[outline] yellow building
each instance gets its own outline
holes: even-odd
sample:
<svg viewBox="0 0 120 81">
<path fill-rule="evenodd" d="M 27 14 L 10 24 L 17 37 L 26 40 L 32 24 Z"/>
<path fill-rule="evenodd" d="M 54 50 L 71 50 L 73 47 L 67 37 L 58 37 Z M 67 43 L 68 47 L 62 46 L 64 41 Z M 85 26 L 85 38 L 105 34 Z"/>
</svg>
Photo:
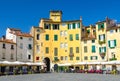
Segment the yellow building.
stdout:
<svg viewBox="0 0 120 81">
<path fill-rule="evenodd" d="M 90 25 L 90 26 L 83 27 L 82 30 L 82 35 L 81 40 L 82 38 L 81 44 L 82 42 L 82 48 L 81 46 L 82 50 L 82 61 L 85 62 L 96 61 L 96 55 L 97 57 L 96 50 L 96 31 L 95 26 Z M 94 58 L 95 56 L 95 60 Z M 93 58 L 93 59 L 92 60 L 92 58 Z"/>
<path fill-rule="evenodd" d="M 61 66 L 70 66 L 75 68 L 84 69 L 103 69 L 105 64 L 109 64 L 108 61 L 115 60 L 120 60 L 120 56 L 119 54 L 120 50 L 119 41 L 120 27 L 115 25 L 115 23 L 111 23 L 112 20 L 106 18 L 106 20 L 97 22 L 95 25 L 86 26 L 82 26 L 82 21 L 81 17 L 80 20 L 73 20 L 63 21 L 62 18 L 62 11 L 50 11 L 50 15 L 49 18 L 41 18 L 40 22 L 38 27 L 32 27 L 31 29 L 31 33 L 34 38 L 34 62 L 42 62 L 46 63 L 47 71 L 49 71 L 54 68 L 52 67 Z M 113 33 L 111 35 L 111 32 L 115 32 Z M 112 48 L 110 47 L 111 45 L 112 47 Z M 103 66 L 100 65 L 103 64 Z M 114 45 L 114 49 L 113 47 Z"/>
<path fill-rule="evenodd" d="M 34 40 L 34 62 L 40 62 L 44 61 L 49 68 L 47 68 L 47 71 L 50 71 L 50 67 L 51 68 L 56 64 L 58 64 L 60 66 L 72 66 L 74 63 L 82 61 L 81 60 L 81 34 L 82 20 L 78 20 L 62 21 L 62 11 L 50 11 L 50 15 L 49 19 L 43 18 L 40 20 L 39 27 L 32 27 L 31 32 L 31 34 L 35 37 Z M 40 36 L 39 40 L 36 38 L 38 34 L 39 34 L 38 38 Z M 37 49 L 40 49 L 39 53 L 37 53 Z M 40 30 L 40 32 L 37 32 L 37 30 Z M 40 46 L 37 46 L 38 45 Z"/>
<path fill-rule="evenodd" d="M 108 55 L 108 59 L 109 61 L 116 60 L 120 60 L 120 54 L 119 56 L 120 50 L 120 41 L 119 43 L 120 40 L 120 36 L 119 38 L 120 32 L 120 26 L 112 26 L 114 27 L 109 27 L 107 30 L 107 43 Z"/>
</svg>

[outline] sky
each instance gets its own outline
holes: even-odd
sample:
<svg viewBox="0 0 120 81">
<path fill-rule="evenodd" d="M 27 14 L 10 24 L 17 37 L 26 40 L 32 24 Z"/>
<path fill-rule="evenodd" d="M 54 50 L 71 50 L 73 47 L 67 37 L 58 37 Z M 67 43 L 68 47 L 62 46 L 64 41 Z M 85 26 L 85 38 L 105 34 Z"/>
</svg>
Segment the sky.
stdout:
<svg viewBox="0 0 120 81">
<path fill-rule="evenodd" d="M 39 22 L 41 18 L 49 18 L 49 11 L 52 10 L 62 10 L 63 13 L 62 20 L 78 20 L 80 19 L 80 15 L 81 17 L 82 15 L 83 23 L 85 26 L 92 24 L 94 24 L 98 21 L 101 21 L 105 19 L 106 17 L 107 16 L 112 19 L 117 20 L 115 21 L 120 22 L 120 0 L 0 0 L 0 39 L 4 34 L 5 36 L 6 30 L 8 27 L 13 28 L 19 28 L 23 32 L 29 33 L 32 26 L 38 26 Z"/>
</svg>

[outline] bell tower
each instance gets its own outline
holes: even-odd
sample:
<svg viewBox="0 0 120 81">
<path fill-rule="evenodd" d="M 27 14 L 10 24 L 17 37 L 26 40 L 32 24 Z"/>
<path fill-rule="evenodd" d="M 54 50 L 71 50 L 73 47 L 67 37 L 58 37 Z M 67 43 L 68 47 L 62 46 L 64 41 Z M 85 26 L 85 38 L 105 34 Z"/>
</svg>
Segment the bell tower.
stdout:
<svg viewBox="0 0 120 81">
<path fill-rule="evenodd" d="M 61 22 L 62 20 L 62 11 L 58 10 L 54 10 L 50 11 L 50 19 L 55 22 Z"/>
</svg>

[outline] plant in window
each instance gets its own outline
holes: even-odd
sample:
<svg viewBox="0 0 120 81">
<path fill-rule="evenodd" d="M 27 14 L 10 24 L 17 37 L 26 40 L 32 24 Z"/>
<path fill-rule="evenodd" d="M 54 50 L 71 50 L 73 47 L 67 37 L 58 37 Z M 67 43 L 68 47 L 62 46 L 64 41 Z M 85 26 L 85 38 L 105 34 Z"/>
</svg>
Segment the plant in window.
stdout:
<svg viewBox="0 0 120 81">
<path fill-rule="evenodd" d="M 98 41 L 100 45 L 105 44 L 107 42 L 105 40 L 101 41 L 100 40 Z"/>
</svg>

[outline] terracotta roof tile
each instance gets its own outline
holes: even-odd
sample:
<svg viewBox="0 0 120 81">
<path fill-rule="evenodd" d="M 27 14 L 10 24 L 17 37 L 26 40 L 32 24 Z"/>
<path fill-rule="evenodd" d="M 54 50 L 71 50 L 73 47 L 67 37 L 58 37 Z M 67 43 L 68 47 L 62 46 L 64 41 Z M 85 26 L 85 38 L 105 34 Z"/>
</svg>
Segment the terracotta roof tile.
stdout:
<svg viewBox="0 0 120 81">
<path fill-rule="evenodd" d="M 29 37 L 32 37 L 32 35 L 28 33 L 16 33 L 17 36 Z"/>
<path fill-rule="evenodd" d="M 5 39 L 0 39 L 0 42 L 10 43 L 15 44 L 17 43 L 13 42 L 13 40 Z"/>
</svg>

